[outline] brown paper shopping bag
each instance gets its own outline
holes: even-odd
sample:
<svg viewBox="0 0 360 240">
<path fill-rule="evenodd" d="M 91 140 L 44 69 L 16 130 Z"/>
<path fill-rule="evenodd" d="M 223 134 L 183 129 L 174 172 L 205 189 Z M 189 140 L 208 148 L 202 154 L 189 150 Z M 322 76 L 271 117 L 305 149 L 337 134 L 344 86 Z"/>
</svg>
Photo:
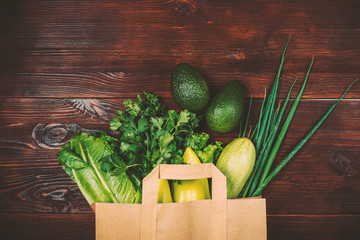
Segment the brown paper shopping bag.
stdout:
<svg viewBox="0 0 360 240">
<path fill-rule="evenodd" d="M 142 204 L 127 204 L 95 203 L 96 227 L 96 240 L 122 239 L 161 240 L 188 240 L 193 239 L 198 240 L 203 239 L 224 240 L 228 239 L 235 240 L 262 240 L 266 239 L 266 212 L 265 199 L 260 198 L 226 199 L 226 177 L 212 164 L 200 164 L 196 165 L 160 165 L 153 170 L 143 181 L 143 189 Z M 184 180 L 206 178 L 212 178 L 212 200 L 203 200 L 181 203 L 167 203 L 157 204 L 157 198 L 159 186 L 158 180 L 161 179 L 171 179 Z"/>
</svg>

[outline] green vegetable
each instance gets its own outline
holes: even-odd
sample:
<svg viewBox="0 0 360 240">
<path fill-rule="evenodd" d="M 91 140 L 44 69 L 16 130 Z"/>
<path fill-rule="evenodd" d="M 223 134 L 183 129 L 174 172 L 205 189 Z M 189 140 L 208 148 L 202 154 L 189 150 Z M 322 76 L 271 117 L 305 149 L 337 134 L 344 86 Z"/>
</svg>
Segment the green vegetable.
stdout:
<svg viewBox="0 0 360 240">
<path fill-rule="evenodd" d="M 226 176 L 227 194 L 227 198 L 237 198 L 240 193 L 252 170 L 254 166 L 256 155 L 255 148 L 252 142 L 247 138 L 236 138 L 226 146 L 222 152 L 217 162 L 216 167 Z"/>
<path fill-rule="evenodd" d="M 184 162 L 182 156 L 186 147 L 193 146 L 197 146 L 195 149 L 196 153 L 202 156 L 202 160 L 207 162 L 216 161 L 218 154 L 222 150 L 221 143 L 207 144 L 209 137 L 206 133 L 196 133 L 195 130 L 199 125 L 200 117 L 186 109 L 178 113 L 173 110 L 168 110 L 155 94 L 144 92 L 143 97 L 138 96 L 136 101 L 129 100 L 125 101 L 125 110 L 118 111 L 117 116 L 109 122 L 113 131 L 119 131 L 119 156 L 127 166 L 133 166 L 125 171 L 140 182 L 157 164 L 180 164 Z"/>
<path fill-rule="evenodd" d="M 188 64 L 184 63 L 180 63 L 174 67 L 171 76 L 171 92 L 174 99 L 178 105 L 184 109 L 188 109 L 189 111 L 198 112 L 205 109 L 210 99 L 210 92 L 209 87 L 206 81 L 202 75 L 198 71 L 198 70 Z"/>
<path fill-rule="evenodd" d="M 110 165 L 115 164 L 121 165 L 122 163 L 117 156 L 116 150 L 117 140 L 103 133 L 97 133 L 90 136 L 85 133 L 79 133 L 72 138 L 69 143 L 65 144 L 57 154 L 59 163 L 72 180 L 78 185 L 80 190 L 90 205 L 95 202 L 135 203 L 137 203 L 141 201 L 140 189 L 136 188 L 131 180 L 125 173 L 115 174 L 102 170 Z"/>
<path fill-rule="evenodd" d="M 195 133 L 185 139 L 184 146 L 186 148 L 191 148 L 199 158 L 202 163 L 215 163 L 223 149 L 223 145 L 222 142 L 217 141 L 216 140 L 214 144 L 206 144 L 209 139 L 209 135 L 207 133 L 201 132 L 203 133 Z"/>
<path fill-rule="evenodd" d="M 348 88 L 342 96 L 333 104 L 319 121 L 310 131 L 306 136 L 289 154 L 269 175 L 265 180 L 261 182 L 261 184 L 258 188 L 252 196 L 256 196 L 260 195 L 263 189 L 272 179 L 285 165 L 301 148 L 308 140 L 312 135 L 320 126 L 327 117 L 341 100 L 343 99 L 354 83 L 358 81 L 359 80 L 355 80 Z"/>
<path fill-rule="evenodd" d="M 285 135 L 289 127 L 305 88 L 314 60 L 313 58 L 301 88 L 284 122 L 282 120 L 285 110 L 290 98 L 291 92 L 296 80 L 294 82 L 290 88 L 282 107 L 275 108 L 279 82 L 281 73 L 285 58 L 285 54 L 290 38 L 289 38 L 282 55 L 280 66 L 274 81 L 272 89 L 267 99 L 266 98 L 266 91 L 255 130 L 251 137 L 256 147 L 257 156 L 254 168 L 240 195 L 242 197 L 260 196 L 263 189 L 281 169 L 297 152 L 315 132 L 341 99 L 345 96 L 355 82 L 353 82 L 337 102 L 326 112 L 322 118 L 311 130 L 306 136 L 291 152 L 269 175 L 269 173 Z M 281 128 L 280 132 L 277 131 Z"/>
<path fill-rule="evenodd" d="M 201 119 L 196 114 L 185 110 L 178 113 L 173 110 L 169 110 L 159 99 L 156 95 L 144 92 L 143 98 L 138 95 L 136 101 L 128 100 L 124 102 L 125 110 L 120 110 L 110 122 L 110 129 L 119 132 L 119 137 L 115 138 L 103 132 L 95 133 L 91 135 L 80 133 L 74 136 L 57 154 L 59 163 L 74 182 L 78 184 L 80 190 L 89 203 L 100 202 L 131 203 L 139 203 L 141 199 L 141 186 L 143 178 L 158 164 L 180 164 L 184 162 L 182 156 L 187 145 L 197 145 L 196 151 L 208 162 L 216 161 L 219 153 L 222 149 L 221 143 L 217 142 L 213 145 L 207 143 L 209 136 L 204 133 L 194 133 Z M 159 190 L 159 202 L 172 202 L 169 184 L 163 181 Z"/>
<path fill-rule="evenodd" d="M 227 84 L 224 88 L 215 95 L 211 101 L 206 111 L 205 115 L 207 124 L 212 131 L 220 133 L 226 133 L 232 131 L 236 127 L 237 127 L 241 120 L 244 106 L 244 88 L 242 84 L 237 80 L 233 80 Z"/>
</svg>

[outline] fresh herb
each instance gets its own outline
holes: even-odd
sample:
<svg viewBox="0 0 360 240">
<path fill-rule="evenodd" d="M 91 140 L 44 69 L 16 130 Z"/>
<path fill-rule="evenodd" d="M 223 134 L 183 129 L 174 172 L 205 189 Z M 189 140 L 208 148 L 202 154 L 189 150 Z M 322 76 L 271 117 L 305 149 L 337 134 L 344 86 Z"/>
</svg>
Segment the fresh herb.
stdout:
<svg viewBox="0 0 360 240">
<path fill-rule="evenodd" d="M 153 168 L 159 164 L 182 164 L 183 160 L 182 156 L 186 147 L 192 147 L 203 162 L 215 162 L 222 149 L 222 143 L 208 144 L 209 135 L 205 133 L 196 133 L 195 130 L 198 127 L 201 117 L 185 109 L 179 113 L 173 110 L 168 110 L 155 94 L 144 92 L 143 97 L 138 95 L 136 101 L 127 100 L 124 103 L 126 109 L 118 111 L 116 116 L 110 121 L 110 128 L 114 131 L 119 131 L 119 156 L 126 166 L 133 166 L 126 170 L 129 174 L 133 174 L 140 182 Z M 114 165 L 110 170 L 114 172 L 118 167 Z"/>
</svg>

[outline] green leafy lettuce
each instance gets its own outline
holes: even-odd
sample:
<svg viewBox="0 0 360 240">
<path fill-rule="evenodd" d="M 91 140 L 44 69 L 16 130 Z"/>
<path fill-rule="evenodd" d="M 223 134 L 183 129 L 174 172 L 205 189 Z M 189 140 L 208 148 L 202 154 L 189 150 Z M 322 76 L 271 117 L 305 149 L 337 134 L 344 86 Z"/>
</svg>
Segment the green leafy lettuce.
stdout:
<svg viewBox="0 0 360 240">
<path fill-rule="evenodd" d="M 116 148 L 118 141 L 104 133 L 97 133 L 93 135 L 89 135 L 85 133 L 80 133 L 71 138 L 69 143 L 65 144 L 57 154 L 59 163 L 65 171 L 78 186 L 83 195 L 90 204 L 97 202 L 133 203 L 137 203 L 141 201 L 140 189 L 136 187 L 125 172 L 118 174 L 113 174 L 105 170 L 107 162 L 121 163 Z"/>
</svg>

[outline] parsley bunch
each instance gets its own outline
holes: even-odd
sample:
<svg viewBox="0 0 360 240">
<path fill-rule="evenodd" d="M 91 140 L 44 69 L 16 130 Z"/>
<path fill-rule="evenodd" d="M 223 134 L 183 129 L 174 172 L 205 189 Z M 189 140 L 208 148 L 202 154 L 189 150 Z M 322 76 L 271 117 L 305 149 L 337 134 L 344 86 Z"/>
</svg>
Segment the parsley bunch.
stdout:
<svg viewBox="0 0 360 240">
<path fill-rule="evenodd" d="M 125 109 L 118 111 L 116 116 L 110 121 L 110 128 L 114 131 L 119 131 L 119 157 L 124 164 L 120 166 L 114 164 L 107 167 L 108 171 L 117 172 L 115 171 L 123 172 L 124 168 L 139 187 L 141 181 L 157 164 L 179 164 L 183 163 L 182 156 L 186 147 L 191 147 L 203 162 L 212 162 L 216 161 L 223 148 L 221 141 L 214 144 L 208 144 L 209 135 L 205 133 L 196 133 L 195 130 L 199 125 L 200 117 L 186 109 L 178 113 L 173 110 L 169 110 L 160 100 L 155 94 L 143 92 L 143 96 L 138 95 L 136 101 L 128 100 L 124 101 Z"/>
</svg>

